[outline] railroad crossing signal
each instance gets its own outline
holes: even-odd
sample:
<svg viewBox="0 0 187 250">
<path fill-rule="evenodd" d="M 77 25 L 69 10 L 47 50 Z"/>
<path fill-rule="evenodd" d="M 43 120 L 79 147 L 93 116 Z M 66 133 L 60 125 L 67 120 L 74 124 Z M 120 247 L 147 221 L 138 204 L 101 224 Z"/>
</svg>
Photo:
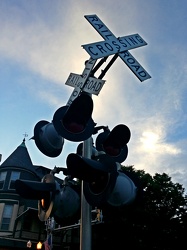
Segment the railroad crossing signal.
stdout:
<svg viewBox="0 0 187 250">
<path fill-rule="evenodd" d="M 118 125 L 114 127 L 111 131 L 107 128 L 103 131 L 105 132 L 99 134 L 96 139 L 96 149 L 99 151 L 103 151 L 108 155 L 114 159 L 116 163 L 117 162 L 122 163 L 127 158 L 128 152 L 128 148 L 126 144 L 129 142 L 131 135 L 131 133 L 129 129 L 126 125 L 122 124 L 118 124 Z"/>
<path fill-rule="evenodd" d="M 112 157 L 106 154 L 99 155 L 96 161 L 79 155 L 72 153 L 68 155 L 66 163 L 68 171 L 73 178 L 77 178 L 81 180 L 85 181 L 83 189 L 84 194 L 87 201 L 90 205 L 102 208 L 103 205 L 107 203 L 115 207 L 120 207 L 128 205 L 136 200 L 137 188 L 134 182 L 126 175 L 120 171 L 118 171 L 118 165 Z"/>
<path fill-rule="evenodd" d="M 89 212 L 90 208 L 86 201 L 92 206 L 101 206 L 107 204 L 116 207 L 130 204 L 136 200 L 137 192 L 138 188 L 135 182 L 126 174 L 121 171 L 120 163 L 126 159 L 128 152 L 127 144 L 131 136 L 130 131 L 124 124 L 117 125 L 112 131 L 106 130 L 96 138 L 96 146 L 94 149 L 91 138 L 95 131 L 95 123 L 92 118 L 93 104 L 91 94 L 98 95 L 105 82 L 102 78 L 115 60 L 119 56 L 139 79 L 141 82 L 151 77 L 129 52 L 128 50 L 148 44 L 137 34 L 116 38 L 114 35 L 96 15 L 86 15 L 85 17 L 104 39 L 104 41 L 85 45 L 83 47 L 91 57 L 86 63 L 82 75 L 71 73 L 70 74 L 65 84 L 74 87 L 74 89 L 66 105 L 60 108 L 55 112 L 52 123 L 45 121 L 41 121 L 36 124 L 34 131 L 34 139 L 37 146 L 41 152 L 50 157 L 56 157 L 61 153 L 64 142 L 64 139 L 77 142 L 84 141 L 80 152 L 69 154 L 66 161 L 67 165 L 66 174 L 68 179 L 64 179 L 64 184 L 57 183 L 52 173 L 43 177 L 41 183 L 24 180 L 18 180 L 15 182 L 16 190 L 23 198 L 37 199 L 39 203 L 39 220 L 44 221 L 52 215 L 56 221 L 60 223 L 69 222 L 69 219 L 76 219 L 81 209 L 81 222 L 80 235 L 82 238 L 81 248 L 85 250 L 90 250 L 90 237 L 91 233 L 90 229 Z M 94 77 L 94 74 L 106 59 L 114 53 L 114 56 L 98 78 Z M 77 189 L 71 182 L 74 177 L 83 181 L 82 190 Z M 102 58 L 99 63 L 95 66 L 96 62 L 98 58 Z M 84 195 L 86 199 L 79 199 Z M 84 232 L 87 237 L 83 237 Z"/>
<path fill-rule="evenodd" d="M 131 70 L 137 77 L 140 81 L 143 81 L 148 79 L 152 77 L 146 72 L 146 71 L 130 53 L 127 49 L 132 49 L 138 47 L 146 45 L 147 43 L 137 34 L 117 39 L 114 35 L 107 27 L 98 17 L 97 15 L 84 15 L 87 20 L 96 30 L 105 40 L 104 42 L 95 43 L 93 44 L 83 45 L 83 46 L 92 58 L 98 58 L 103 57 L 107 55 L 116 54 L 116 49 L 118 50 L 117 52 L 119 56 Z"/>
<path fill-rule="evenodd" d="M 59 108 L 55 113 L 53 117 L 53 121 L 52 122 L 58 134 L 62 136 L 64 138 L 70 141 L 78 142 L 79 141 L 83 141 L 87 139 L 92 135 L 94 131 L 94 126 L 97 124 L 92 120 L 93 102 L 91 96 L 86 93 L 81 93 L 72 103 L 70 106 L 64 106 Z"/>
<path fill-rule="evenodd" d="M 38 200 L 38 216 L 41 221 L 45 221 L 51 216 L 53 216 L 56 222 L 60 224 L 75 223 L 80 217 L 80 208 L 81 204 L 80 195 L 80 191 L 78 190 L 76 185 L 74 185 L 72 181 L 67 178 L 64 180 L 64 184 L 58 183 L 55 179 L 53 174 L 47 174 L 42 178 L 41 182 L 28 180 L 17 179 L 15 182 L 15 186 L 17 193 L 21 196 L 26 199 L 34 200 Z"/>
</svg>

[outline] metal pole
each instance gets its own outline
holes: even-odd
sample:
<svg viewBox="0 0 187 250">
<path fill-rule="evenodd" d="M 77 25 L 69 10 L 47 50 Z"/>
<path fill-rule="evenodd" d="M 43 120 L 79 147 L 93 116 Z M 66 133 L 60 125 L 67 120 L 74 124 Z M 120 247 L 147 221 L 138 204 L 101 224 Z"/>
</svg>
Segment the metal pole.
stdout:
<svg viewBox="0 0 187 250">
<path fill-rule="evenodd" d="M 91 238 L 92 234 L 91 219 L 91 207 L 87 202 L 84 195 L 83 191 L 84 185 L 84 181 L 82 181 L 81 192 L 81 211 L 80 230 L 80 250 L 91 250 Z M 89 138 L 83 142 L 83 156 L 89 158 L 91 158 L 92 148 L 92 137 Z"/>
<path fill-rule="evenodd" d="M 101 71 L 103 72 L 99 75 L 98 79 L 102 79 L 105 75 L 106 73 L 115 61 L 117 59 L 118 55 L 119 54 L 115 54 L 111 60 L 105 68 L 105 69 Z"/>
</svg>

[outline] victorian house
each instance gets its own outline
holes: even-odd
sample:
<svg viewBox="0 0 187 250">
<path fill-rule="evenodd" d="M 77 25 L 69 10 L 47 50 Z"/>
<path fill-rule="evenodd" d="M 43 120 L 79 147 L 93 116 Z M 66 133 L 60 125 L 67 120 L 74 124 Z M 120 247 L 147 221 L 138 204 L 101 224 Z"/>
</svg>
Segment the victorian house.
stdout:
<svg viewBox="0 0 187 250">
<path fill-rule="evenodd" d="M 21 197 L 16 191 L 15 186 L 15 182 L 17 179 L 30 180 L 40 182 L 44 175 L 49 174 L 51 170 L 43 166 L 33 165 L 32 161 L 28 152 L 24 139 L 20 145 L 15 150 L 6 160 L 1 163 L 0 168 L 0 249 L 4 250 L 17 249 L 37 249 L 37 243 L 42 242 L 42 249 L 45 249 L 45 243 L 47 235 L 47 223 L 39 220 L 38 215 L 38 200 L 28 200 Z M 72 245 L 77 237 L 72 240 L 72 232 L 76 230 L 57 230 L 60 225 L 56 225 L 55 233 L 53 236 L 53 249 L 69 249 L 75 249 Z M 60 183 L 64 181 L 55 177 Z M 75 234 L 79 234 L 77 229 Z"/>
</svg>

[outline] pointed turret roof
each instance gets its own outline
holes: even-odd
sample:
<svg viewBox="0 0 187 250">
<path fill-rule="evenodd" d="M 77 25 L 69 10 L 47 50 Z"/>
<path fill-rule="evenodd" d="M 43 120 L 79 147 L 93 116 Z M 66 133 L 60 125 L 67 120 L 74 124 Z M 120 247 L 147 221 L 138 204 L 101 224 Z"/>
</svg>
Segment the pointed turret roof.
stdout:
<svg viewBox="0 0 187 250">
<path fill-rule="evenodd" d="M 25 168 L 30 170 L 33 171 L 33 165 L 29 154 L 25 144 L 25 139 L 24 137 L 23 141 L 15 150 L 0 166 L 1 167 L 16 167 Z"/>
</svg>

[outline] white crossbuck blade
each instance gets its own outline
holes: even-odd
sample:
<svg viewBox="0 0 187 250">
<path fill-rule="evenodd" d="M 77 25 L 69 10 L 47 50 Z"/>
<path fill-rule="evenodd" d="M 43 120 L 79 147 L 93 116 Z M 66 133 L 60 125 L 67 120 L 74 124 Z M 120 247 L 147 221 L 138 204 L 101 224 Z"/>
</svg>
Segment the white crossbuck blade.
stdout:
<svg viewBox="0 0 187 250">
<path fill-rule="evenodd" d="M 137 34 L 133 34 L 135 35 L 131 35 L 118 38 L 118 39 L 115 37 L 109 40 L 99 42 L 83 45 L 82 46 L 88 53 L 93 59 L 96 59 L 104 57 L 121 52 L 127 51 L 128 50 L 133 49 L 138 47 L 147 45 L 147 43 Z"/>
</svg>

